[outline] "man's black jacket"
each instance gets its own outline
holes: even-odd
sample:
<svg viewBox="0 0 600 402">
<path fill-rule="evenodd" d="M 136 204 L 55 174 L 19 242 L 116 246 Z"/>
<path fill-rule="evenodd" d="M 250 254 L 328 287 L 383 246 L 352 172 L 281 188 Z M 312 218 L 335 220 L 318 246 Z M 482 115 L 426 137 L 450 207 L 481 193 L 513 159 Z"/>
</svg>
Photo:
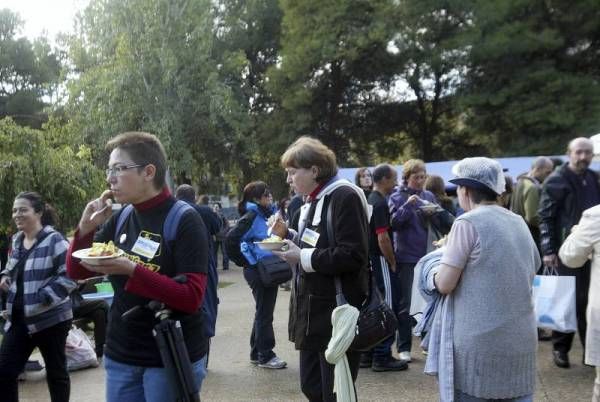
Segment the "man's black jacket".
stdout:
<svg viewBox="0 0 600 402">
<path fill-rule="evenodd" d="M 582 206 L 581 191 L 576 174 L 569 169 L 567 163 L 558 170 L 552 173 L 546 180 L 543 185 L 539 209 L 541 247 L 543 255 L 556 254 L 565 238 L 569 235 L 572 227 L 578 223 L 585 208 Z M 584 191 L 596 191 L 600 186 L 600 176 L 589 168 L 585 174 L 596 180 L 596 186 L 592 185 Z"/>
</svg>

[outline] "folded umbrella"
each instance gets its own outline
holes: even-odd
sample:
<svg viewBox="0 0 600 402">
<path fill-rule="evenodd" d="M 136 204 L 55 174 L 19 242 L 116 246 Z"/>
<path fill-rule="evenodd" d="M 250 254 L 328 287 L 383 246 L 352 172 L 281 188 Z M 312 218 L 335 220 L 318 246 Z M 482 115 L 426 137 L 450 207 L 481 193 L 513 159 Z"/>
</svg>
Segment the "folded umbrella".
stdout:
<svg viewBox="0 0 600 402">
<path fill-rule="evenodd" d="M 356 402 L 356 396 L 346 353 L 352 342 L 355 336 L 356 326 L 359 315 L 358 309 L 348 304 L 344 304 L 335 308 L 332 313 L 332 335 L 325 353 L 325 357 L 328 362 L 335 365 L 334 374 L 334 392 L 336 393 L 337 401 L 344 402 Z"/>
</svg>

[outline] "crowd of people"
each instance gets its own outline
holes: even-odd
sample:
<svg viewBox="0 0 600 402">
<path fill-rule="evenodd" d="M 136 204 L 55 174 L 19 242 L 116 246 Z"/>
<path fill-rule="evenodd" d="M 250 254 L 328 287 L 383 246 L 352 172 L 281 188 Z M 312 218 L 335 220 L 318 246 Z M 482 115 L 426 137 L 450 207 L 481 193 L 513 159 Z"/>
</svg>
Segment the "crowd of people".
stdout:
<svg viewBox="0 0 600 402">
<path fill-rule="evenodd" d="M 389 163 L 357 170 L 354 184 L 339 177 L 335 154 L 321 142 L 308 136 L 297 139 L 280 158 L 293 194 L 275 204 L 268 184 L 258 180 L 245 185 L 238 207 L 240 219 L 230 227 L 220 205 L 209 206 L 208 197 L 197 197 L 193 187 L 183 183 L 172 195 L 166 184 L 167 157 L 160 141 L 152 133 L 130 132 L 117 135 L 106 145 L 109 156 L 106 180 L 110 188 L 86 205 L 70 242 L 53 227 L 52 210 L 36 192 L 23 192 L 14 197 L 13 216 L 16 229 L 0 279 L 0 289 L 6 297 L 4 334 L 0 348 L 0 395 L 6 401 L 18 401 L 18 379 L 35 347 L 39 348 L 45 363 L 51 401 L 69 401 L 70 387 L 65 354 L 66 339 L 74 317 L 85 316 L 94 320 L 96 351 L 106 369 L 106 401 L 175 401 L 178 390 L 154 340 L 155 312 L 148 307 L 153 300 L 169 310 L 170 317 L 179 322 L 195 393 L 200 393 L 217 316 L 217 249 L 221 249 L 223 270 L 229 269 L 230 260 L 240 267 L 254 299 L 254 320 L 249 332 L 249 363 L 264 369 L 285 369 L 288 364 L 277 355 L 273 319 L 279 286 L 266 282 L 261 272 L 266 265 L 291 270 L 292 280 L 281 284 L 290 291 L 288 337 L 299 352 L 299 388 L 309 401 L 357 400 L 355 392 L 343 393 L 338 364 L 346 368 L 349 389 L 353 390 L 360 368 L 371 368 L 374 372 L 406 370 L 413 359 L 414 284 L 428 296 L 427 312 L 419 324 L 422 349 L 427 353 L 425 372 L 437 374 L 441 401 L 533 401 L 536 380 L 537 342 L 542 335 L 537 328 L 532 295 L 533 278 L 545 267 L 575 278 L 578 334 L 584 347 L 584 363 L 597 368 L 592 400 L 600 402 L 600 362 L 598 276 L 600 272 L 600 176 L 590 169 L 594 147 L 588 139 L 576 138 L 567 145 L 568 162 L 558 168 L 549 157 L 536 157 L 530 171 L 519 176 L 514 184 L 497 161 L 483 157 L 465 158 L 453 167 L 455 197 L 448 196 L 443 178 L 428 173 L 423 160 L 407 159 L 400 173 Z M 393 334 L 369 351 L 342 350 L 343 359 L 331 359 L 332 337 L 336 330 L 332 316 L 340 306 L 340 293 L 347 304 L 359 311 L 369 294 L 372 280 L 399 323 Z M 106 276 L 115 290 L 111 307 L 92 304 L 82 309 L 81 298 L 74 297 L 86 278 Z M 124 254 L 91 264 L 76 257 L 77 253 L 95 243 L 113 242 Z M 554 331 L 551 336 L 555 366 L 568 369 L 574 334 Z M 275 235 L 284 247 L 266 250 L 258 244 Z"/>
</svg>

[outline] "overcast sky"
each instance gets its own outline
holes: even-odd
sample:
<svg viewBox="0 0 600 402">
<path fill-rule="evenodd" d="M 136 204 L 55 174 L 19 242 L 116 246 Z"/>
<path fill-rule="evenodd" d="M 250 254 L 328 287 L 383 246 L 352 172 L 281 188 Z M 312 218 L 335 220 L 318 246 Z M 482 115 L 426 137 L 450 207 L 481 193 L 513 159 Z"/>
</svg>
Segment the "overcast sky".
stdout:
<svg viewBox="0 0 600 402">
<path fill-rule="evenodd" d="M 7 8 L 18 13 L 25 23 L 18 37 L 23 35 L 32 40 L 46 32 L 52 43 L 59 32 L 70 32 L 73 28 L 73 20 L 77 11 L 81 10 L 88 4 L 89 0 L 0 0 L 0 9 Z"/>
</svg>

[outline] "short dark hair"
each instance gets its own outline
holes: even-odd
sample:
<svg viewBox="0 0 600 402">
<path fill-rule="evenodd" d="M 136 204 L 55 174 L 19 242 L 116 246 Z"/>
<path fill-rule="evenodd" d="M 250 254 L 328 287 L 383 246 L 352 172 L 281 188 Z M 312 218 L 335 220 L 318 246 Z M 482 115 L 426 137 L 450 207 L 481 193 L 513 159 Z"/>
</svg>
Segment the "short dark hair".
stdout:
<svg viewBox="0 0 600 402">
<path fill-rule="evenodd" d="M 207 195 L 203 195 L 199 196 L 199 204 L 204 205 L 208 205 L 209 203 L 209 196 Z"/>
<path fill-rule="evenodd" d="M 466 187 L 468 188 L 471 200 L 476 204 L 479 204 L 485 201 L 492 202 L 497 202 L 499 196 L 493 190 L 489 189 L 470 187 Z"/>
<path fill-rule="evenodd" d="M 394 169 L 391 165 L 387 164 L 379 164 L 374 168 L 372 176 L 373 176 L 373 181 L 374 183 L 378 183 L 382 181 L 383 179 L 392 177 L 394 170 Z"/>
<path fill-rule="evenodd" d="M 166 180 L 167 162 L 166 153 L 162 144 L 158 138 L 152 134 L 144 132 L 125 132 L 116 136 L 109 141 L 106 146 L 106 150 L 110 152 L 117 148 L 122 150 L 128 154 L 135 164 L 146 166 L 151 164 L 155 166 L 156 171 L 153 183 L 156 189 L 161 190 L 166 184 Z"/>
<path fill-rule="evenodd" d="M 45 202 L 40 194 L 36 192 L 26 191 L 18 194 L 15 198 L 15 200 L 20 199 L 24 199 L 29 201 L 33 210 L 37 213 L 42 213 L 41 218 L 41 224 L 44 226 L 48 225 L 53 226 L 58 225 L 58 220 L 56 210 L 49 204 Z"/>
<path fill-rule="evenodd" d="M 176 188 L 175 195 L 176 198 L 190 203 L 194 203 L 195 201 L 196 193 L 194 189 L 191 185 L 187 184 L 182 184 Z"/>
</svg>

